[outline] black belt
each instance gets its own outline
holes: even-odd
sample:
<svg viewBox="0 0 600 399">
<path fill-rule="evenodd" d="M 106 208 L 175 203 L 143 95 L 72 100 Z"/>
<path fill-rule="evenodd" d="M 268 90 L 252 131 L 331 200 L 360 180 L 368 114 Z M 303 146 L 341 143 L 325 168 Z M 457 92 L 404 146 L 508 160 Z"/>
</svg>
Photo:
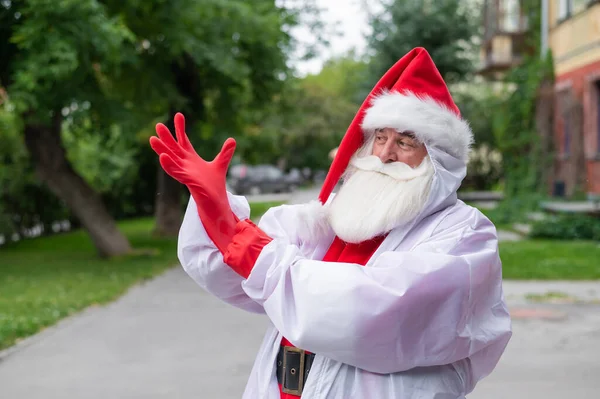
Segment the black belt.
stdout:
<svg viewBox="0 0 600 399">
<path fill-rule="evenodd" d="M 278 381 L 282 386 L 282 392 L 292 394 L 299 396 L 301 395 L 314 359 L 315 355 L 311 353 L 307 353 L 299 348 L 288 346 L 281 346 L 276 361 L 276 372 Z"/>
</svg>

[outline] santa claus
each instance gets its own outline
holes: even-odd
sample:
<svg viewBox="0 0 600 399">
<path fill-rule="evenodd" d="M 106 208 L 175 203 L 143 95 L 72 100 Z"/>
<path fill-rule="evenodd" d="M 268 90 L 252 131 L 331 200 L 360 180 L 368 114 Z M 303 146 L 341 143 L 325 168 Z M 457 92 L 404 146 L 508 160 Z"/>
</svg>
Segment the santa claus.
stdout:
<svg viewBox="0 0 600 399">
<path fill-rule="evenodd" d="M 501 270 L 496 231 L 492 223 L 478 211 L 457 199 L 457 191 L 464 177 L 473 133 L 463 119 L 427 50 L 417 47 L 401 59 L 381 78 L 356 115 L 340 145 L 316 202 L 300 205 L 284 205 L 269 209 L 257 226 L 249 220 L 249 206 L 244 197 L 232 195 L 225 190 L 225 175 L 236 144 L 229 138 L 213 162 L 205 162 L 195 152 L 185 134 L 183 115 L 175 116 L 177 142 L 164 125 L 157 125 L 158 136 L 150 139 L 165 171 L 190 189 L 191 197 L 179 235 L 178 254 L 184 269 L 202 288 L 228 303 L 251 312 L 266 314 L 271 322 L 251 372 L 243 398 L 407 398 L 415 399 L 464 398 L 497 364 L 511 336 L 511 322 L 503 296 Z M 337 195 L 331 194 L 338 182 L 343 182 Z"/>
</svg>

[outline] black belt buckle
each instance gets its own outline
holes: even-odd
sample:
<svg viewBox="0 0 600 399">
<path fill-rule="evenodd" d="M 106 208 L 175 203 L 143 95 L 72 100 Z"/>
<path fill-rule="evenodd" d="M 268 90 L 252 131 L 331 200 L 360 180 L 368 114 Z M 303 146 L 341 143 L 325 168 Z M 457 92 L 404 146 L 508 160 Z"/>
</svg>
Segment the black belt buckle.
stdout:
<svg viewBox="0 0 600 399">
<path fill-rule="evenodd" d="M 295 347 L 285 346 L 283 347 L 283 353 L 282 392 L 299 396 L 301 396 L 304 386 L 304 377 L 306 354 L 304 350 Z"/>
</svg>

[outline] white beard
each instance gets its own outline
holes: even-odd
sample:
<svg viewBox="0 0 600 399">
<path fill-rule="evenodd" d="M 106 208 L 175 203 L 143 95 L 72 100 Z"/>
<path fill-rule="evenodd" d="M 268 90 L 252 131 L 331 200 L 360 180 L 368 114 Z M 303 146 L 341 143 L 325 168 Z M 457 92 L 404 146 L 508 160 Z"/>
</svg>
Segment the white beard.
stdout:
<svg viewBox="0 0 600 399">
<path fill-rule="evenodd" d="M 389 232 L 394 228 L 412 221 L 420 213 L 428 198 L 434 171 L 431 159 L 427 155 L 421 164 L 414 169 L 406 164 L 399 162 L 384 164 L 375 155 L 365 157 L 355 157 L 350 161 L 351 175 L 344 183 L 327 208 L 327 218 L 335 234 L 341 239 L 350 243 L 359 243 Z"/>
</svg>

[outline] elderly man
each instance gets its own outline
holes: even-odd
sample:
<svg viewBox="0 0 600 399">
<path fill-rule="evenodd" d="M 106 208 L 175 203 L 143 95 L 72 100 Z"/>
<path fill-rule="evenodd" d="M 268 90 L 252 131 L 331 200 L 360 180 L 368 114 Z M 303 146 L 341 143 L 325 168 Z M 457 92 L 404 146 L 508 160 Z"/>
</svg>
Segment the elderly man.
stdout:
<svg viewBox="0 0 600 399">
<path fill-rule="evenodd" d="M 472 133 L 456 107 L 441 76 L 426 50 L 418 47 L 402 58 L 382 77 L 356 115 L 340 145 L 317 201 L 301 205 L 285 205 L 268 210 L 257 226 L 248 220 L 249 208 L 246 199 L 225 192 L 225 174 L 236 143 L 230 138 L 214 161 L 208 163 L 198 157 L 184 133 L 183 116 L 175 116 L 177 143 L 163 124 L 157 126 L 158 137 L 150 139 L 165 171 L 188 187 L 192 195 L 180 233 L 178 254 L 185 271 L 204 289 L 228 303 L 251 312 L 266 314 L 271 322 L 251 372 L 244 398 L 417 398 L 421 399 L 464 398 L 496 365 L 511 336 L 511 323 L 502 293 L 501 267 L 494 225 L 477 210 L 458 200 L 456 193 L 464 177 Z M 340 180 L 344 182 L 336 196 L 331 192 Z"/>
</svg>

